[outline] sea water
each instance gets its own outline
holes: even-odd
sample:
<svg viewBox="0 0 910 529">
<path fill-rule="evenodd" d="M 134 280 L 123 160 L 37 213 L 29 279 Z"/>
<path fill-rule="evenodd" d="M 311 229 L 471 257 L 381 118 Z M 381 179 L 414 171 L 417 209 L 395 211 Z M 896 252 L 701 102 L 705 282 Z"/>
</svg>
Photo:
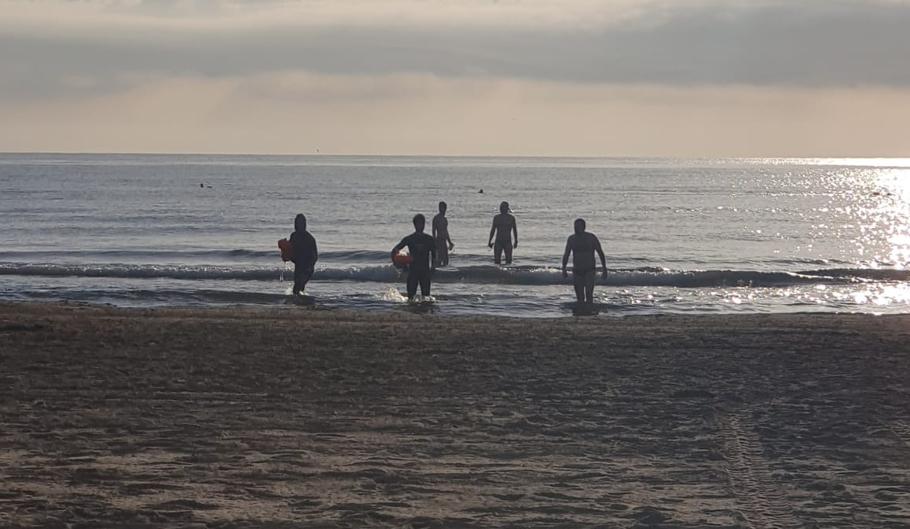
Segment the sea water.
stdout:
<svg viewBox="0 0 910 529">
<path fill-rule="evenodd" d="M 595 291 L 602 316 L 692 312 L 698 313 L 826 311 L 882 313 L 910 313 L 910 159 L 670 159 L 101 155 L 0 154 L 0 300 L 72 300 L 130 306 L 284 305 L 292 280 L 292 269 L 282 262 L 275 242 L 291 233 L 295 214 L 306 213 L 321 256 L 308 292 L 317 307 L 408 311 L 400 296 L 389 295 L 404 288 L 404 278 L 388 259 L 392 246 L 412 231 L 411 218 L 419 212 L 431 219 L 440 200 L 447 201 L 450 232 L 455 245 L 450 265 L 434 275 L 432 312 L 439 314 L 489 314 L 530 317 L 571 315 L 574 292 L 560 269 L 565 242 L 579 216 L 600 239 L 607 254 L 609 273 Z M 517 219 L 519 243 L 512 266 L 495 267 L 487 243 L 492 219 L 502 201 L 508 201 Z"/>
</svg>

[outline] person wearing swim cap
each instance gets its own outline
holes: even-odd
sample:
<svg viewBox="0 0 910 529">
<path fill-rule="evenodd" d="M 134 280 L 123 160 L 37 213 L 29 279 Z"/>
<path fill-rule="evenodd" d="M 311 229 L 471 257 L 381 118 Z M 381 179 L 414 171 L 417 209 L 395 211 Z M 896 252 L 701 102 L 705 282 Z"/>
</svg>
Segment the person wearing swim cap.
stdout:
<svg viewBox="0 0 910 529">
<path fill-rule="evenodd" d="M 449 251 L 453 249 L 454 245 L 449 234 L 448 227 L 448 220 L 446 217 L 447 206 L 446 202 L 442 201 L 438 204 L 439 212 L 433 219 L 432 224 L 432 236 L 436 243 L 437 259 L 436 266 L 448 266 L 449 262 Z"/>
<path fill-rule="evenodd" d="M 596 281 L 596 269 L 595 252 L 598 254 L 603 268 L 603 278 L 607 277 L 607 270 L 605 256 L 599 239 L 593 234 L 586 231 L 586 221 L 580 218 L 574 221 L 574 234 L 568 237 L 562 263 L 563 276 L 568 278 L 567 265 L 570 253 L 573 254 L 573 282 L 578 304 L 593 305 L 593 292 Z"/>
<path fill-rule="evenodd" d="M 295 263 L 293 296 L 299 296 L 305 289 L 307 284 L 314 274 L 315 265 L 318 260 L 318 254 L 317 245 L 315 239 L 307 230 L 307 220 L 304 214 L 298 214 L 295 218 L 295 232 L 291 234 L 289 239 L 292 246 L 292 255 L 291 260 Z"/>
<path fill-rule="evenodd" d="M 409 266 L 406 283 L 408 299 L 413 300 L 416 295 L 418 285 L 420 286 L 421 294 L 425 297 L 430 296 L 431 288 L 431 275 L 435 271 L 436 251 L 436 241 L 429 235 L 424 233 L 425 225 L 425 215 L 418 214 L 413 217 L 415 232 L 401 240 L 390 252 L 393 259 L 404 247 L 408 248 L 412 261 Z"/>
<path fill-rule="evenodd" d="M 505 253 L 505 264 L 511 264 L 512 260 L 512 249 L 518 247 L 518 240 L 517 225 L 515 217 L 510 212 L 509 202 L 503 201 L 500 205 L 500 213 L 494 217 L 489 237 L 488 246 L 494 249 L 494 263 L 498 265 L 502 263 L 502 254 Z M 514 244 L 511 238 L 514 232 Z"/>
</svg>

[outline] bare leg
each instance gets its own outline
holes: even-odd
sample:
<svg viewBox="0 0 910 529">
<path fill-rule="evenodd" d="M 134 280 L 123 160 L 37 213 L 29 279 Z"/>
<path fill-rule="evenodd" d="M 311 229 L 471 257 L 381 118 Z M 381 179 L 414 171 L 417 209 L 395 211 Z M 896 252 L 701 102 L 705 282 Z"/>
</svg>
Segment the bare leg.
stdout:
<svg viewBox="0 0 910 529">
<path fill-rule="evenodd" d="M 573 284 L 578 304 L 583 304 L 585 301 L 585 288 L 584 275 L 581 273 L 573 271 Z"/>
<path fill-rule="evenodd" d="M 577 281 L 574 285 L 574 289 L 576 294 L 577 301 L 580 305 L 585 302 L 585 297 L 584 286 Z"/>
<path fill-rule="evenodd" d="M 584 291 L 585 293 L 585 302 L 589 304 L 593 304 L 594 300 L 593 294 L 596 278 L 596 272 L 593 271 L 586 274 L 585 277 Z"/>
</svg>

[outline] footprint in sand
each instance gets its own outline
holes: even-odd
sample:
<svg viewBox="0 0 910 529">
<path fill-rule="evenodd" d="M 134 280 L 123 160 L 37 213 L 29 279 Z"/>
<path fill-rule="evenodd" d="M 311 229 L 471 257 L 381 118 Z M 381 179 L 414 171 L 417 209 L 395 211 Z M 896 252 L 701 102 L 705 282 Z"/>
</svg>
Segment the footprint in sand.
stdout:
<svg viewBox="0 0 910 529">
<path fill-rule="evenodd" d="M 748 527 L 755 529 L 770 528 L 793 528 L 802 526 L 787 507 L 780 485 L 773 480 L 770 469 L 764 455 L 761 441 L 755 433 L 750 420 L 743 414 L 730 414 L 720 421 L 724 440 L 723 451 L 727 463 L 726 472 L 740 513 L 746 521 Z"/>
</svg>

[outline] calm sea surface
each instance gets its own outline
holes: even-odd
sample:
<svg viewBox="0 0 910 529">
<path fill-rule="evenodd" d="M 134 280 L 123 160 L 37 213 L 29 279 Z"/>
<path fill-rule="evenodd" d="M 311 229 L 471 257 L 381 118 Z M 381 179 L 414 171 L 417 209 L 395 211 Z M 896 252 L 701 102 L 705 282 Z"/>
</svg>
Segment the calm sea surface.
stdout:
<svg viewBox="0 0 910 529">
<path fill-rule="evenodd" d="M 435 314 L 495 314 L 528 317 L 571 315 L 574 293 L 557 268 L 575 217 L 584 217 L 607 253 L 610 275 L 596 292 L 603 316 L 682 312 L 792 312 L 823 311 L 886 313 L 910 312 L 910 160 L 764 159 L 671 160 L 653 159 L 196 156 L 98 155 L 0 155 L 0 300 L 74 300 L 130 306 L 253 304 L 285 304 L 292 274 L 280 260 L 275 241 L 290 234 L 295 213 L 305 213 L 322 255 L 308 292 L 319 306 L 410 311 L 398 296 L 404 282 L 387 258 L 392 246 L 411 231 L 410 217 L 419 212 L 431 218 L 440 199 L 448 202 L 451 235 L 456 245 L 449 266 L 434 276 Z M 509 201 L 518 221 L 519 244 L 512 267 L 496 268 L 486 243 L 492 217 L 503 199 Z"/>
</svg>

